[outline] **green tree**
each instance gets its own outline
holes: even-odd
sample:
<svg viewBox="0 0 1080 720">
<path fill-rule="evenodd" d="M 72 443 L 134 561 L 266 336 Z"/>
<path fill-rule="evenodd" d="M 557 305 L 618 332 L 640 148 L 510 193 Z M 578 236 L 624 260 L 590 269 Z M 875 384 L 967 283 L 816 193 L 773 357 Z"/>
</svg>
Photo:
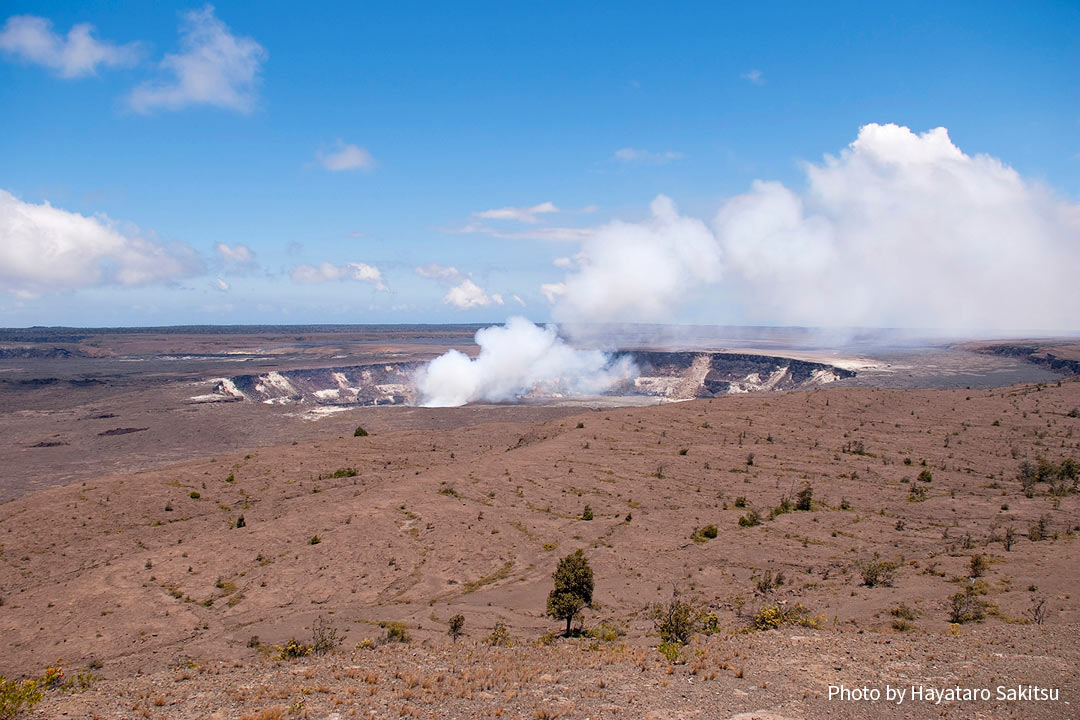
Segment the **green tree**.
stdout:
<svg viewBox="0 0 1080 720">
<path fill-rule="evenodd" d="M 462 633 L 465 622 L 465 617 L 461 614 L 457 614 L 450 619 L 448 624 L 449 626 L 448 633 L 452 639 L 456 642 L 458 638 Z"/>
<path fill-rule="evenodd" d="M 561 559 L 553 575 L 554 587 L 547 598 L 547 613 L 555 619 L 566 619 L 566 636 L 570 636 L 572 620 L 583 608 L 591 606 L 594 587 L 593 572 L 584 555 L 581 549 Z"/>
</svg>

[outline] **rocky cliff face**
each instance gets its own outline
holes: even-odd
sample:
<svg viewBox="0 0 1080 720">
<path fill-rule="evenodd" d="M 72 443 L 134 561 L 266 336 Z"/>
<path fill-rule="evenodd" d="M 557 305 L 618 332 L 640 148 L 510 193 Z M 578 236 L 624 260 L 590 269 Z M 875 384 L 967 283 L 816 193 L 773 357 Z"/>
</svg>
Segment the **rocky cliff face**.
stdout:
<svg viewBox="0 0 1080 720">
<path fill-rule="evenodd" d="M 825 364 L 773 356 L 733 353 L 625 351 L 616 354 L 629 356 L 638 368 L 637 376 L 610 389 L 605 396 L 643 396 L 674 401 L 741 393 L 786 391 L 828 384 L 856 374 L 852 371 Z M 409 405 L 416 401 L 414 375 L 423 362 L 392 362 L 342 367 L 286 370 L 219 378 L 210 393 L 192 398 L 196 402 L 254 401 L 270 404 L 302 404 L 314 406 L 350 406 Z M 521 396 L 535 403 L 550 399 L 537 391 Z"/>
</svg>

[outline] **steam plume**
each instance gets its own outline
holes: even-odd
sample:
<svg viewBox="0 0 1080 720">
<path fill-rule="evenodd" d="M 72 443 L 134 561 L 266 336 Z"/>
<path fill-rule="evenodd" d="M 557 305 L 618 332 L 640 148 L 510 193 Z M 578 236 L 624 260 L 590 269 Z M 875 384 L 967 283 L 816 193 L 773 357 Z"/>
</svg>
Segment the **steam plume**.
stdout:
<svg viewBox="0 0 1080 720">
<path fill-rule="evenodd" d="M 993 156 L 964 154 L 941 127 L 919 135 L 902 126 L 869 124 L 860 129 L 857 139 L 837 156 L 806 166 L 807 188 L 800 193 L 776 182 L 755 181 L 749 191 L 725 201 L 709 227 L 700 220 L 680 216 L 669 199 L 660 195 L 652 204 L 652 218 L 642 223 L 611 222 L 583 241 L 578 270 L 552 284 L 553 316 L 561 322 L 673 321 L 693 294 L 708 290 L 729 299 L 715 304 L 717 316 L 704 322 L 927 328 L 962 330 L 1075 330 L 1080 312 L 1080 294 L 1074 290 L 1080 259 L 1080 206 L 1025 178 Z M 733 311 L 731 298 L 742 307 Z"/>
<path fill-rule="evenodd" d="M 422 405 L 432 407 L 457 406 L 476 401 L 500 402 L 515 399 L 533 392 L 549 395 L 579 396 L 601 393 L 620 381 L 633 377 L 637 371 L 627 357 L 617 358 L 597 350 L 580 350 L 572 348 L 561 339 L 553 326 L 540 327 L 521 317 L 510 317 L 505 326 L 487 327 L 476 332 L 475 340 L 481 350 L 475 360 L 456 350 L 451 350 L 435 359 L 418 373 L 416 383 Z"/>
</svg>

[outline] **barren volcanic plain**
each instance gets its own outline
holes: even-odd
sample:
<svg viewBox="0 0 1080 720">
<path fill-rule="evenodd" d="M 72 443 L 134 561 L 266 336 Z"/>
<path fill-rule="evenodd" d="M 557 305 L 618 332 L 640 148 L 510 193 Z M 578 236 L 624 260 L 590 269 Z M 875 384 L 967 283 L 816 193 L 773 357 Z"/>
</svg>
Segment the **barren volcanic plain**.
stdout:
<svg viewBox="0 0 1080 720">
<path fill-rule="evenodd" d="M 737 358 L 641 356 L 658 378 L 614 398 L 536 398 L 518 404 L 431 408 L 357 401 L 362 372 L 429 360 L 451 346 L 467 347 L 474 326 L 411 329 L 239 329 L 234 332 L 5 331 L 0 338 L 0 463 L 0 675 L 34 677 L 60 661 L 73 687 L 48 691 L 30 717 L 119 718 L 565 718 L 1076 717 L 1080 694 L 1080 551 L 1076 461 L 1080 460 L 1080 347 L 1067 341 L 949 344 L 824 352 L 783 337 L 695 339 L 695 348 L 737 354 Z M 580 548 L 594 571 L 595 594 L 567 639 L 545 606 L 558 560 Z M 675 588 L 700 621 L 688 642 L 662 644 L 649 606 L 670 603 Z M 285 659 L 290 639 L 307 646 L 320 639 L 326 652 Z M 933 697 L 955 687 L 989 691 L 990 700 Z M 254 398 L 280 376 L 292 389 Z M 448 637 L 448 622 L 464 617 L 462 637 Z M 886 699 L 887 688 L 906 689 L 904 702 Z M 389 379 L 377 399 L 400 394 Z M 335 388 L 301 385 L 333 377 Z M 840 685 L 863 695 L 834 696 Z M 1054 690 L 1045 700 L 1031 686 Z"/>
</svg>

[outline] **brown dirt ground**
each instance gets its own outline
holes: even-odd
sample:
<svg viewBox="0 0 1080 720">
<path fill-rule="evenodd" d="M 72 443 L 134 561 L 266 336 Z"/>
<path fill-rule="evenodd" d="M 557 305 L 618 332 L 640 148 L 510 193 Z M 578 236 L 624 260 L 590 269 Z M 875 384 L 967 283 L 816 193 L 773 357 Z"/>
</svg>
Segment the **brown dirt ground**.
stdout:
<svg viewBox="0 0 1080 720">
<path fill-rule="evenodd" d="M 37 673 L 61 657 L 70 677 L 93 662 L 96 680 L 86 692 L 51 692 L 35 717 L 176 718 L 372 717 L 655 717 L 1075 717 L 1080 661 L 1077 549 L 1078 495 L 1052 496 L 1044 483 L 1026 498 L 1015 476 L 1022 459 L 1080 457 L 1080 381 L 1057 383 L 982 390 L 884 390 L 845 388 L 583 412 L 541 422 L 477 422 L 462 426 L 393 430 L 373 425 L 370 438 L 326 437 L 43 490 L 0 506 L 0 673 L 12 678 Z M 543 612 L 557 558 L 583 547 L 596 575 L 596 607 L 584 614 L 586 629 L 606 623 L 619 629 L 614 639 L 577 638 L 537 648 L 536 640 L 560 627 Z M 828 685 L 1037 686 L 1059 688 L 1058 702 L 911 704 L 895 707 L 827 699 Z M 674 585 L 717 615 L 721 632 L 696 639 L 673 665 L 659 654 L 645 606 L 668 598 Z M 976 585 L 992 609 L 985 622 L 949 625 L 948 598 L 966 586 L 972 554 L 987 555 L 990 567 Z M 307 638 L 320 615 L 334 624 L 345 640 L 337 654 L 277 662 L 266 646 Z M 748 618 L 763 605 L 806 606 L 821 626 L 747 632 Z M 866 588 L 856 565 L 875 556 L 900 563 L 892 586 Z M 379 621 L 405 622 L 413 641 L 356 650 L 356 643 L 385 636 Z M 815 509 L 769 517 L 770 509 L 810 482 Z M 516 645 L 490 649 L 483 641 L 496 622 L 505 622 Z M 466 616 L 466 637 L 454 645 L 446 637 L 446 620 L 459 612 Z M 758 527 L 740 528 L 740 495 L 765 518 Z M 784 585 L 759 593 L 754 581 L 766 570 L 785 573 Z M 916 612 L 911 629 L 897 630 L 892 612 L 901 602 Z M 1045 598 L 1048 613 L 1042 626 L 1028 621 L 1033 601 Z M 698 544 L 691 533 L 711 523 L 719 537 Z M 1032 541 L 1029 527 L 1045 517 L 1048 539 Z M 1009 552 L 1001 541 L 1010 526 L 1019 537 Z M 908 499 L 912 486 L 928 491 L 923 502 Z M 356 468 L 355 477 L 329 477 L 340 468 Z M 587 503 L 596 517 L 579 518 Z"/>
</svg>

